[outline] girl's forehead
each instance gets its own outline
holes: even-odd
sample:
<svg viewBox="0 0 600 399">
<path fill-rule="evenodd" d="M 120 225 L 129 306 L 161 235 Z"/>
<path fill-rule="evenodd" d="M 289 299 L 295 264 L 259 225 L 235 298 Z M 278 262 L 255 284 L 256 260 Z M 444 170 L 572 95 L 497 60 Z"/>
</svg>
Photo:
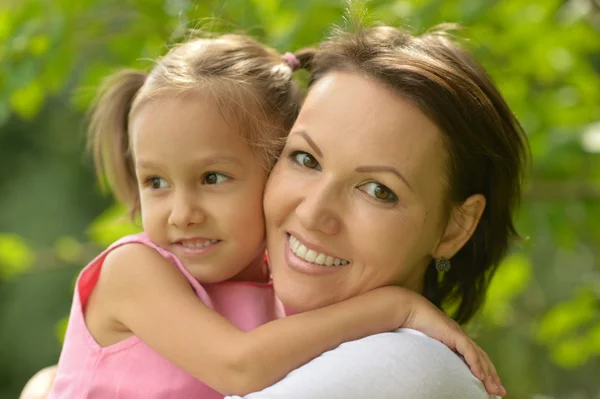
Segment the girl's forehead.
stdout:
<svg viewBox="0 0 600 399">
<path fill-rule="evenodd" d="M 134 116 L 131 121 L 131 140 L 135 151 L 147 149 L 156 149 L 164 152 L 176 149 L 200 152 L 204 149 L 211 148 L 229 148 L 232 152 L 248 147 L 238 132 L 235 125 L 227 122 L 214 103 L 198 98 L 165 98 L 151 101 L 144 105 Z"/>
</svg>

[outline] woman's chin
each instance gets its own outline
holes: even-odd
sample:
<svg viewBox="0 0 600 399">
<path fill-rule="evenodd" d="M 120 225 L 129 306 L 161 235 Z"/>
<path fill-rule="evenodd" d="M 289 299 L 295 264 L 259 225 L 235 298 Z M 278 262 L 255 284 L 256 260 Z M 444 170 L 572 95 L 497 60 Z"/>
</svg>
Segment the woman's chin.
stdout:
<svg viewBox="0 0 600 399">
<path fill-rule="evenodd" d="M 321 308 L 337 302 L 334 298 L 324 296 L 327 292 L 320 289 L 310 289 L 304 285 L 291 281 L 285 283 L 275 278 L 274 281 L 274 287 L 276 295 L 286 308 L 286 313 L 300 313 Z"/>
</svg>

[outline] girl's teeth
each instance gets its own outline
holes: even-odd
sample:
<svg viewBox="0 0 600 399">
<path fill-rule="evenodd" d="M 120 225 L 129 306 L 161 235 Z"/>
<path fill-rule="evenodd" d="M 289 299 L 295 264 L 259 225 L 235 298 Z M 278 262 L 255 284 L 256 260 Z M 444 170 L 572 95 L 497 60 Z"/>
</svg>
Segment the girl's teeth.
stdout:
<svg viewBox="0 0 600 399">
<path fill-rule="evenodd" d="M 334 265 L 337 266 L 341 265 L 345 265 L 349 263 L 348 261 L 326 255 L 322 253 L 318 253 L 314 250 L 310 250 L 305 246 L 298 241 L 294 236 L 290 235 L 289 242 L 290 248 L 295 255 L 300 258 L 308 262 L 315 263 L 319 265 L 330 266 Z"/>
<path fill-rule="evenodd" d="M 215 239 L 211 240 L 208 240 L 203 242 L 199 241 L 193 242 L 182 242 L 182 246 L 189 248 L 202 248 L 207 247 L 219 241 Z"/>
</svg>

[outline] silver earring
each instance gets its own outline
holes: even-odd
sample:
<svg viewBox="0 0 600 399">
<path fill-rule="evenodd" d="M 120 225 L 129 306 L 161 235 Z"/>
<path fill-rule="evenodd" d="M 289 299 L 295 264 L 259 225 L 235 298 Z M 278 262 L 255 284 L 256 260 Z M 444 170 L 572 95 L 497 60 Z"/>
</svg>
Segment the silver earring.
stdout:
<svg viewBox="0 0 600 399">
<path fill-rule="evenodd" d="M 435 264 L 436 270 L 440 273 L 444 272 L 448 272 L 450 270 L 451 266 L 450 260 L 447 259 L 442 257 L 443 258 L 437 259 L 435 260 Z"/>
</svg>

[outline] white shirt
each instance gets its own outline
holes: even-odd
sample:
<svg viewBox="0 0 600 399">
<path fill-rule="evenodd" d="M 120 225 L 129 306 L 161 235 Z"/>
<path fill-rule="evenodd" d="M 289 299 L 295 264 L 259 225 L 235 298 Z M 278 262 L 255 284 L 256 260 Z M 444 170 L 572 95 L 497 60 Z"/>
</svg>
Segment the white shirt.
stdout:
<svg viewBox="0 0 600 399">
<path fill-rule="evenodd" d="M 491 399 L 497 396 L 488 395 L 483 385 L 472 373 L 460 357 L 440 342 L 428 337 L 417 331 L 409 329 L 399 329 L 394 332 L 373 335 L 359 340 L 344 343 L 335 349 L 325 353 L 290 373 L 281 381 L 261 391 L 247 395 L 244 399 L 442 399 L 446 398 L 469 399 Z M 225 399 L 243 399 L 239 396 L 232 396 Z"/>
</svg>

